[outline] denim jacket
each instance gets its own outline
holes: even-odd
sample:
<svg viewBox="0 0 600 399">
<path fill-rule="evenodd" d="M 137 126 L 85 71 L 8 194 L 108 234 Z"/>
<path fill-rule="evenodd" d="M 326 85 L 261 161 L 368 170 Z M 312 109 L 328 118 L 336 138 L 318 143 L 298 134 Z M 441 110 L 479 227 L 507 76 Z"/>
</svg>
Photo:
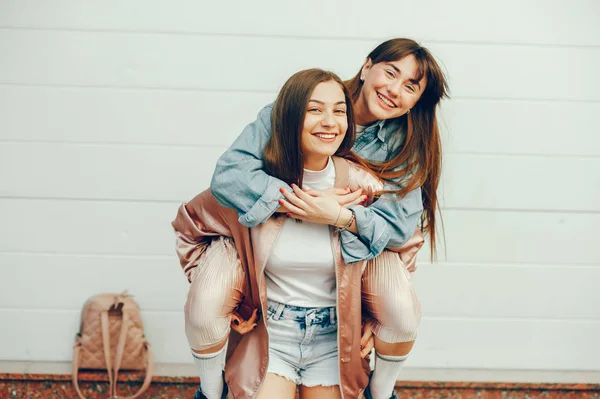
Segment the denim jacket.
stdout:
<svg viewBox="0 0 600 399">
<path fill-rule="evenodd" d="M 292 189 L 286 183 L 265 173 L 263 169 L 262 153 L 270 137 L 273 103 L 263 108 L 259 113 L 256 120 L 248 125 L 234 143 L 218 160 L 211 182 L 211 190 L 214 196 L 221 205 L 236 210 L 239 215 L 239 222 L 248 227 L 253 227 L 263 223 L 270 218 L 279 206 L 278 200 L 283 198 L 279 188 Z M 421 191 L 419 187 L 400 199 L 391 195 L 384 195 L 368 207 L 353 206 L 356 216 L 358 236 L 345 230 L 341 233 L 342 255 L 346 264 L 371 259 L 378 255 L 387 247 L 399 247 L 412 237 L 417 227 L 423 209 Z M 387 120 L 372 124 L 357 137 L 353 147 L 354 152 L 360 156 L 371 161 L 382 162 L 391 158 L 399 149 L 403 143 L 404 135 L 401 122 L 397 120 Z M 399 189 L 399 185 L 386 185 L 383 189 Z"/>
</svg>

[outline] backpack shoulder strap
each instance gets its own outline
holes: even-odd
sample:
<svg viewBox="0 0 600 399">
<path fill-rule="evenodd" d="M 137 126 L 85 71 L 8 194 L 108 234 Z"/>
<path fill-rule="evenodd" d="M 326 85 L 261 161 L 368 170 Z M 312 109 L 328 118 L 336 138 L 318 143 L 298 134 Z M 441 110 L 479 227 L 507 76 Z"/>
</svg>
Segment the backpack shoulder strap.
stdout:
<svg viewBox="0 0 600 399">
<path fill-rule="evenodd" d="M 117 390 L 117 382 L 118 374 L 124 353 L 124 351 L 127 335 L 131 321 L 129 312 L 123 310 L 122 315 L 122 321 L 120 335 L 117 347 L 114 369 L 114 384 L 112 387 L 111 393 L 114 398 L 131 399 L 135 399 L 145 391 L 150 385 L 153 372 L 152 352 L 147 341 L 145 343 L 147 354 L 146 373 L 144 381 L 140 389 L 133 396 L 123 397 L 119 396 Z"/>
<path fill-rule="evenodd" d="M 109 380 L 109 392 L 113 392 L 113 387 L 114 383 L 112 373 L 110 354 L 110 342 L 108 322 L 108 311 L 101 311 L 101 328 L 103 344 L 103 347 Z M 80 399 L 86 399 L 81 392 L 78 382 L 78 375 L 81 358 L 81 342 L 77 341 L 74 347 L 73 355 L 72 376 L 73 385 Z"/>
<path fill-rule="evenodd" d="M 78 341 L 74 346 L 73 351 L 72 374 L 72 382 L 76 392 L 80 399 L 86 399 L 81 392 L 79 387 L 78 380 L 78 375 L 80 362 L 81 348 L 81 342 Z"/>
<path fill-rule="evenodd" d="M 337 156 L 333 156 L 332 159 L 334 164 L 336 175 L 334 187 L 337 188 L 343 188 L 348 187 L 349 183 L 349 165 L 345 159 Z"/>
</svg>

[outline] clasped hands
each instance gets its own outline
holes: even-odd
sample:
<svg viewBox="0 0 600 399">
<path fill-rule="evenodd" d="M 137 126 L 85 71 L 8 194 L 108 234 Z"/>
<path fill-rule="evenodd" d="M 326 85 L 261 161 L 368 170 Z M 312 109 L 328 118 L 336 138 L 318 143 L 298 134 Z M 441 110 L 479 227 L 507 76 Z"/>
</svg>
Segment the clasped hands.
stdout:
<svg viewBox="0 0 600 399">
<path fill-rule="evenodd" d="M 276 212 L 283 212 L 289 217 L 318 224 L 337 225 L 342 207 L 348 207 L 361 204 L 368 198 L 360 188 L 351 192 L 349 188 L 334 188 L 326 190 L 303 190 L 295 184 L 291 184 L 293 193 L 283 188 L 279 189 L 286 199 L 279 199 L 280 208 Z"/>
</svg>

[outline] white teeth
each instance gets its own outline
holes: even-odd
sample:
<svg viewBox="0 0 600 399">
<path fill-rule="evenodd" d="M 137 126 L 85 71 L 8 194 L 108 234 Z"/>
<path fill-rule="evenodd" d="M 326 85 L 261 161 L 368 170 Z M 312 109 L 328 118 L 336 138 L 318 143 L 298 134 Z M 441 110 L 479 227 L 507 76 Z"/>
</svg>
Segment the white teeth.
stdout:
<svg viewBox="0 0 600 399">
<path fill-rule="evenodd" d="M 336 137 L 336 134 L 314 134 L 317 136 L 324 139 L 332 139 Z"/>
<path fill-rule="evenodd" d="M 395 107 L 397 106 L 391 102 L 387 99 L 378 93 L 377 94 L 377 95 L 384 103 L 390 107 L 396 108 Z"/>
</svg>

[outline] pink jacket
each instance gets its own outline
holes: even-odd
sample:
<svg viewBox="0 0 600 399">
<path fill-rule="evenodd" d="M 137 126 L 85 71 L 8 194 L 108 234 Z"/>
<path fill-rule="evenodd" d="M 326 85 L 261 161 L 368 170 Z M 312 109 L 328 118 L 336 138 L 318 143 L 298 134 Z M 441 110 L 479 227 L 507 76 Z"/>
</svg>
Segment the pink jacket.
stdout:
<svg viewBox="0 0 600 399">
<path fill-rule="evenodd" d="M 264 380 L 269 359 L 268 348 L 268 336 L 266 326 L 267 298 L 264 268 L 285 219 L 283 216 L 274 216 L 262 225 L 249 229 L 238 223 L 238 215 L 234 210 L 221 207 L 208 189 L 180 207 L 173 223 L 177 239 L 177 253 L 184 271 L 189 279 L 191 271 L 197 264 L 212 237 L 219 236 L 231 237 L 235 243 L 237 251 L 248 280 L 248 291 L 237 312 L 249 319 L 252 309 L 259 308 L 261 316 L 255 329 L 243 336 L 231 331 L 225 377 L 233 398 L 254 398 Z M 339 234 L 331 227 L 331 233 L 336 265 L 339 360 L 342 398 L 359 398 L 367 385 L 370 370 L 368 360 L 360 357 L 361 320 L 361 277 L 366 261 L 346 265 L 342 260 Z M 372 192 L 384 187 L 374 176 L 347 160 L 334 157 L 336 172 L 336 187 L 349 187 L 353 190 L 360 188 Z M 413 237 L 400 248 L 396 249 L 404 265 L 414 266 L 417 253 L 424 241 L 422 234 L 418 230 Z"/>
</svg>

